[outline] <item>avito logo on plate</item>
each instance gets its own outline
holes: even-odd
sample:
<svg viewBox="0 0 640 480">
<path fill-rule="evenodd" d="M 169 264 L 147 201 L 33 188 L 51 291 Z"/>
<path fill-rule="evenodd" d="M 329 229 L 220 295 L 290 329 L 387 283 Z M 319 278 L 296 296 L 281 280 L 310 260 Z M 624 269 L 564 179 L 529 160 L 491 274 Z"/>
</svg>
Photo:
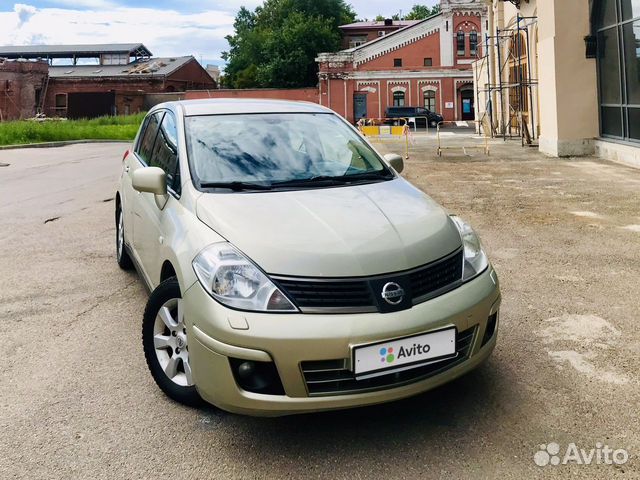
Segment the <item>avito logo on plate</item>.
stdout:
<svg viewBox="0 0 640 480">
<path fill-rule="evenodd" d="M 384 347 L 380 349 L 381 361 L 381 362 L 385 362 L 391 364 L 395 359 L 394 351 L 393 347 L 384 348 Z"/>
</svg>

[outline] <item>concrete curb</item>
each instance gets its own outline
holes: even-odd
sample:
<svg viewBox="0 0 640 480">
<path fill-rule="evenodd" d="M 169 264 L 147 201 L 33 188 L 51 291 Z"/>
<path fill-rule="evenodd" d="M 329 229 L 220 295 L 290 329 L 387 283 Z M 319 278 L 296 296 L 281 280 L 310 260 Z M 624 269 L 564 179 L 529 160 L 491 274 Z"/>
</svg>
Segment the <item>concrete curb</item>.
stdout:
<svg viewBox="0 0 640 480">
<path fill-rule="evenodd" d="M 0 151 L 3 150 L 21 149 L 30 148 L 42 148 L 59 147 L 76 144 L 101 143 L 116 143 L 131 144 L 133 141 L 119 140 L 112 140 L 108 139 L 98 140 L 87 139 L 85 140 L 73 140 L 67 141 L 45 142 L 28 144 L 18 145 L 12 145 L 0 146 Z"/>
</svg>

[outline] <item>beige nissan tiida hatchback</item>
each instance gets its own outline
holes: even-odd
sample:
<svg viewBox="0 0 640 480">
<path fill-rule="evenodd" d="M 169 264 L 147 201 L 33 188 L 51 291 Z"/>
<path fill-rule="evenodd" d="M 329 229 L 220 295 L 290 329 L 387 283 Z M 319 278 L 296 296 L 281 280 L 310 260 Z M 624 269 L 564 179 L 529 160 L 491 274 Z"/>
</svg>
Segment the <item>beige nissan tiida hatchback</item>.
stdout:
<svg viewBox="0 0 640 480">
<path fill-rule="evenodd" d="M 144 354 L 154 380 L 169 397 L 191 406 L 204 400 L 226 410 L 253 415 L 280 415 L 361 406 L 395 400 L 424 392 L 472 370 L 488 358 L 496 343 L 500 298 L 498 279 L 473 229 L 459 217 L 451 215 L 421 191 L 399 176 L 404 164 L 400 155 L 380 156 L 361 134 L 333 111 L 311 103 L 230 99 L 174 102 L 158 105 L 148 113 L 130 150 L 124 155 L 115 206 L 117 261 L 122 268 L 135 267 L 151 293 L 144 314 L 142 329 Z"/>
</svg>

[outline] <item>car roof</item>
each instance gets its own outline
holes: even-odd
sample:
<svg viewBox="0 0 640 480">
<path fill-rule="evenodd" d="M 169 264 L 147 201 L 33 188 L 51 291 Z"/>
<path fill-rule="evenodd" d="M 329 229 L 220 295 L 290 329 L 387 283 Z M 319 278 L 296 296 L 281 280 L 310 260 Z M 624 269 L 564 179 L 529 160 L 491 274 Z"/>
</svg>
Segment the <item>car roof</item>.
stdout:
<svg viewBox="0 0 640 480">
<path fill-rule="evenodd" d="M 245 99 L 223 98 L 219 99 L 209 99 L 187 100 L 165 103 L 157 106 L 170 106 L 181 109 L 184 116 L 212 115 L 221 114 L 264 113 L 333 113 L 333 111 L 314 103 L 309 102 L 263 99 Z"/>
</svg>

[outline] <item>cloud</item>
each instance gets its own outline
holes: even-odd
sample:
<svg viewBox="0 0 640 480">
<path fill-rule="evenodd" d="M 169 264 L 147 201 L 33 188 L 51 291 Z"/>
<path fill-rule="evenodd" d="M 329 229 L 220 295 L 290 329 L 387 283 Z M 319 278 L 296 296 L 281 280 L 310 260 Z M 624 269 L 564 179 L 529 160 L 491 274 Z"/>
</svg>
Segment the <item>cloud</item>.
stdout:
<svg viewBox="0 0 640 480">
<path fill-rule="evenodd" d="M 170 56 L 193 55 L 197 58 L 205 58 L 211 61 L 220 60 L 220 52 L 228 48 L 224 36 L 233 32 L 234 13 L 218 10 L 207 10 L 194 13 L 185 13 L 170 9 L 119 7 L 97 10 L 53 8 L 29 9 L 20 8 L 20 11 L 31 12 L 19 25 L 16 21 L 17 6 L 15 12 L 0 12 L 0 45 L 57 44 L 116 43 L 143 42 L 156 56 Z"/>
<path fill-rule="evenodd" d="M 253 9 L 264 0 L 192 0 L 188 2 L 177 2 L 173 0 L 116 0 L 22 0 L 34 2 L 38 7 L 17 2 L 10 11 L 10 4 L 0 1 L 0 45 L 59 44 L 114 43 L 142 42 L 157 56 L 193 55 L 210 63 L 222 64 L 221 53 L 229 48 L 224 36 L 233 33 L 233 19 L 241 5 Z M 434 4 L 438 0 L 397 0 L 391 3 L 387 0 L 348 0 L 361 18 L 373 18 L 379 13 L 388 16 L 402 9 L 406 14 L 414 3 Z M 126 2 L 136 6 L 125 6 Z"/>
<path fill-rule="evenodd" d="M 14 11 L 18 17 L 18 28 L 22 27 L 26 23 L 30 20 L 29 19 L 35 15 L 37 11 L 36 7 L 30 5 L 18 3 L 14 5 Z"/>
<path fill-rule="evenodd" d="M 76 9 L 80 8 L 87 9 L 99 10 L 103 9 L 116 8 L 117 4 L 109 0 L 55 0 L 55 4 L 70 7 Z"/>
</svg>

